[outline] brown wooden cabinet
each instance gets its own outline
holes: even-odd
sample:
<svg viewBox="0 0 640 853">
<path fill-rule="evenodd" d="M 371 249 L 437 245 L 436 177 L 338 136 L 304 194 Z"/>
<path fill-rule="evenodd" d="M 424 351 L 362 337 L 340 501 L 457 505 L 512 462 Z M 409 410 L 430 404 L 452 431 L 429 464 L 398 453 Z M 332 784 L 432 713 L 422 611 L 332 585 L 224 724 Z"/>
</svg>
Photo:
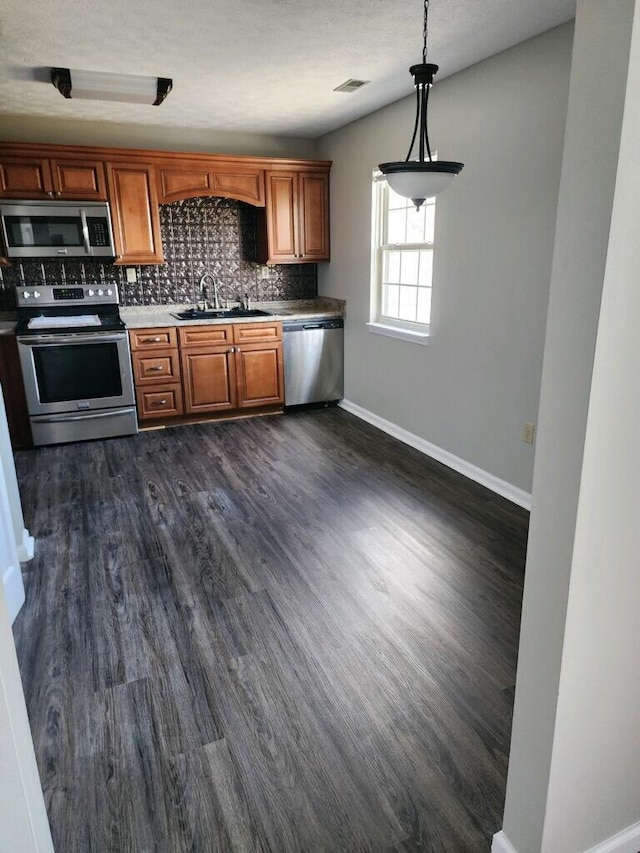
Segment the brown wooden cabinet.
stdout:
<svg viewBox="0 0 640 853">
<path fill-rule="evenodd" d="M 261 322 L 244 324 L 180 327 L 178 331 L 180 343 L 185 409 L 186 414 L 208 413 L 262 407 L 282 406 L 284 399 L 282 341 L 282 327 L 280 323 Z"/>
<path fill-rule="evenodd" d="M 0 198 L 43 200 L 54 198 L 82 201 L 108 200 L 111 206 L 117 264 L 159 264 L 164 262 L 160 230 L 159 204 L 201 196 L 216 196 L 240 200 L 258 208 L 258 261 L 262 263 L 307 263 L 329 260 L 329 161 L 224 155 L 26 143 L 0 142 Z"/>
<path fill-rule="evenodd" d="M 260 218 L 258 260 L 263 263 L 302 263 L 329 260 L 329 173 L 304 170 L 271 170 L 266 172 L 266 207 Z"/>
<path fill-rule="evenodd" d="M 182 388 L 176 329 L 172 327 L 138 329 L 129 331 L 139 421 L 163 421 L 182 416 L 184 412 Z"/>
<path fill-rule="evenodd" d="M 44 200 L 56 198 L 63 200 L 106 200 L 107 196 L 104 163 L 98 160 L 75 160 L 71 158 L 54 159 L 37 157 L 3 156 L 0 160 L 0 197 L 5 198 Z"/>
<path fill-rule="evenodd" d="M 258 166 L 251 166 L 231 161 L 227 163 L 214 161 L 208 162 L 181 161 L 173 159 L 170 163 L 158 165 L 158 195 L 160 203 L 168 203 L 179 200 L 201 196 L 216 196 L 236 199 L 257 206 L 264 206 L 264 170 Z"/>
<path fill-rule="evenodd" d="M 14 449 L 23 449 L 31 447 L 32 441 L 30 424 L 17 346 L 16 336 L 12 334 L 0 335 L 0 382 L 2 388 L 11 442 Z"/>
<path fill-rule="evenodd" d="M 107 173 L 109 192 L 112 210 L 112 224 L 117 255 L 115 264 L 159 264 L 164 262 L 160 230 L 159 210 L 157 196 L 155 167 L 137 163 L 118 163 L 107 163 Z"/>
</svg>

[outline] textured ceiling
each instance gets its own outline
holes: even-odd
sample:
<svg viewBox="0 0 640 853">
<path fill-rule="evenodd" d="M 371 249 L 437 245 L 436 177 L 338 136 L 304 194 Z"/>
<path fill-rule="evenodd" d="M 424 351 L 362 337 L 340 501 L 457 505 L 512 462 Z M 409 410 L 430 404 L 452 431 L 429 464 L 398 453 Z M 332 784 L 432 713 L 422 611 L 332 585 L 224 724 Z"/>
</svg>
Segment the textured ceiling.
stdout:
<svg viewBox="0 0 640 853">
<path fill-rule="evenodd" d="M 0 114 L 111 121 L 227 131 L 241 131 L 315 138 L 412 92 L 409 66 L 421 60 L 422 4 L 419 0 L 166 0 L 105 0 L 97 4 L 82 0 L 3 0 L 0 11 Z M 442 66 L 437 80 L 572 18 L 576 0 L 430 0 L 429 60 Z M 160 107 L 64 99 L 47 80 L 52 65 L 88 70 L 173 77 L 174 90 Z M 331 90 L 350 77 L 373 81 L 355 94 L 336 93 Z"/>
</svg>

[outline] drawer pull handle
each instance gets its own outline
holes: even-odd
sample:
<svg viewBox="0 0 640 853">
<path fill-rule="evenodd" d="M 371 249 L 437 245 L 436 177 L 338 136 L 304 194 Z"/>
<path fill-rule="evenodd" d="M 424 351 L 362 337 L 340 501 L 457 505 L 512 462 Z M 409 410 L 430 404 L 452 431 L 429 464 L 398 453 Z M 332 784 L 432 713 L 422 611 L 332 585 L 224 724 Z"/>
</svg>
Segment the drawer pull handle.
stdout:
<svg viewBox="0 0 640 853">
<path fill-rule="evenodd" d="M 151 343 L 161 342 L 162 338 L 158 336 L 157 337 L 147 338 L 144 339 L 144 342 Z"/>
<path fill-rule="evenodd" d="M 147 371 L 161 371 L 165 368 L 164 367 L 163 365 L 157 365 L 153 366 L 149 366 Z"/>
<path fill-rule="evenodd" d="M 154 406 L 163 406 L 167 405 L 168 400 L 164 399 L 159 401 L 155 401 L 151 404 Z"/>
</svg>

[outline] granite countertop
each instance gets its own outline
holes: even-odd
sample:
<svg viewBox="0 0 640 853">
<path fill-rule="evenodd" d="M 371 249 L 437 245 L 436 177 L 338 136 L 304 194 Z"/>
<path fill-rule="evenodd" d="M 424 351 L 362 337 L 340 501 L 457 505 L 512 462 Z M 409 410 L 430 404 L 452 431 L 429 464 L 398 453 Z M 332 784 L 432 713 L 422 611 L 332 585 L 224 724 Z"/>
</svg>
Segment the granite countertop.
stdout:
<svg viewBox="0 0 640 853">
<path fill-rule="evenodd" d="M 179 320 L 172 314 L 188 309 L 192 305 L 120 306 L 120 316 L 129 329 L 138 328 L 207 324 L 255 322 L 263 321 L 344 317 L 346 303 L 342 300 L 321 297 L 317 299 L 279 302 L 253 303 L 252 306 L 270 312 L 270 316 L 241 318 L 207 318 L 199 320 Z M 17 312 L 5 311 L 0 313 L 0 335 L 14 334 L 17 321 Z"/>
<path fill-rule="evenodd" d="M 345 301 L 321 297 L 317 299 L 281 302 L 252 303 L 252 307 L 271 312 L 269 316 L 238 318 L 205 318 L 197 320 L 181 320 L 172 315 L 193 306 L 187 305 L 125 306 L 120 307 L 121 317 L 128 329 L 171 326 L 200 325 L 271 321 L 275 320 L 282 321 L 297 319 L 310 319 L 340 317 L 345 317 Z"/>
</svg>

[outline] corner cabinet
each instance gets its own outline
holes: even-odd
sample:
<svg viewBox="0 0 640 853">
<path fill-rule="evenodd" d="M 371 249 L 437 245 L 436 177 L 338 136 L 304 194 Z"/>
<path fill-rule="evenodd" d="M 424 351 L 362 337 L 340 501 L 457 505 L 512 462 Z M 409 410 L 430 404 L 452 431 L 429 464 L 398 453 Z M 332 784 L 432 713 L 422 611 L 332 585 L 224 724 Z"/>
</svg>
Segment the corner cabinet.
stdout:
<svg viewBox="0 0 640 853">
<path fill-rule="evenodd" d="M 265 172 L 266 194 L 266 206 L 259 219 L 258 262 L 271 264 L 327 261 L 330 257 L 329 240 L 329 172 L 301 170 L 269 170 Z"/>
<path fill-rule="evenodd" d="M 115 263 L 120 265 L 135 264 L 162 264 L 164 260 L 161 238 L 155 167 L 137 163 L 106 163 L 116 255 Z"/>
</svg>

